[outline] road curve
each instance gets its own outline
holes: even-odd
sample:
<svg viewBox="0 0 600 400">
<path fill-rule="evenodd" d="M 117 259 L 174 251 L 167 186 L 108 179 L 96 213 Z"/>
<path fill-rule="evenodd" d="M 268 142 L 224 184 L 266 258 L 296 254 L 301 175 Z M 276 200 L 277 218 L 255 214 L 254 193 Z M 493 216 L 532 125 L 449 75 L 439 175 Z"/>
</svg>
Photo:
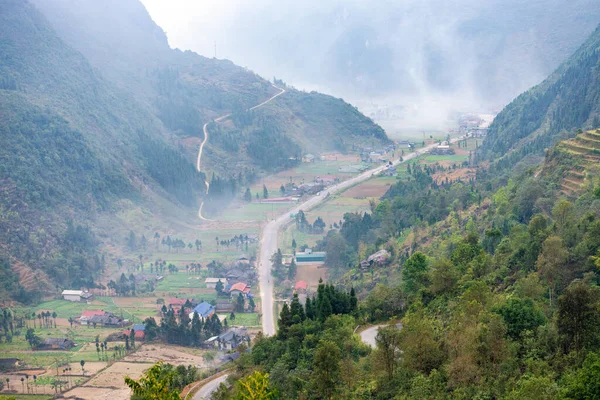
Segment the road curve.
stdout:
<svg viewBox="0 0 600 400">
<path fill-rule="evenodd" d="M 381 165 L 380 167 L 374 168 L 354 177 L 322 190 L 319 196 L 314 196 L 298 206 L 266 224 L 261 233 L 259 256 L 258 260 L 259 276 L 259 282 L 261 290 L 261 300 L 262 322 L 263 333 L 267 335 L 274 335 L 276 329 L 274 315 L 273 290 L 273 284 L 271 274 L 271 263 L 270 258 L 277 251 L 278 245 L 278 232 L 284 225 L 290 221 L 289 214 L 299 212 L 300 210 L 307 211 L 313 208 L 325 200 L 328 196 L 342 191 L 356 184 L 366 180 L 383 171 L 387 165 Z M 438 144 L 432 144 L 407 155 L 401 160 L 396 160 L 392 163 L 395 166 L 415 158 L 433 149 Z M 452 140 L 453 143 L 460 140 L 464 139 L 464 136 Z"/>
<path fill-rule="evenodd" d="M 380 325 L 376 325 L 368 328 L 364 330 L 359 334 L 363 342 L 374 348 L 376 347 L 376 341 L 375 339 L 378 333 L 379 328 L 387 326 L 387 324 L 384 324 Z M 401 329 L 403 327 L 402 326 L 399 322 L 396 326 Z"/>
<path fill-rule="evenodd" d="M 205 400 L 210 399 L 212 393 L 216 391 L 220 385 L 220 384 L 225 382 L 229 375 L 230 374 L 225 374 L 221 376 L 208 382 L 202 386 L 194 396 L 192 400 Z"/>
<path fill-rule="evenodd" d="M 204 138 L 201 144 L 200 144 L 197 158 L 196 167 L 198 172 L 201 172 L 201 160 L 203 152 L 203 149 L 208 140 L 209 135 L 208 130 L 209 121 L 203 125 L 203 130 Z M 254 110 L 267 104 L 279 96 L 286 92 L 285 89 L 276 86 L 272 84 L 272 86 L 281 91 L 259 104 L 255 106 L 248 109 L 248 111 Z M 206 218 L 202 215 L 202 212 L 204 202 L 202 202 L 199 208 L 198 212 L 198 216 L 201 220 L 208 221 L 214 221 Z M 219 117 L 211 122 L 220 122 L 227 118 L 231 116 L 231 113 L 224 115 Z M 207 194 L 209 189 L 209 184 L 208 180 L 205 180 L 206 190 Z"/>
</svg>

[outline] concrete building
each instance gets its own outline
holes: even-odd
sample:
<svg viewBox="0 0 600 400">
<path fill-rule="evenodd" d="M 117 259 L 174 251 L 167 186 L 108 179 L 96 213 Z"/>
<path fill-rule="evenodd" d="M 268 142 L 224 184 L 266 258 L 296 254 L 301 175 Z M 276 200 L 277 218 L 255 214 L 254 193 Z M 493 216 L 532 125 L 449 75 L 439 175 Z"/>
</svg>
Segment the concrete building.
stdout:
<svg viewBox="0 0 600 400">
<path fill-rule="evenodd" d="M 314 252 L 313 253 L 311 249 L 306 249 L 305 252 L 296 254 L 296 263 L 309 263 L 324 262 L 326 258 L 326 252 Z"/>
<path fill-rule="evenodd" d="M 62 294 L 61 294 L 64 300 L 75 302 L 89 302 L 93 300 L 93 295 L 90 293 L 86 291 L 78 290 L 63 290 Z"/>
<path fill-rule="evenodd" d="M 226 278 L 206 278 L 205 281 L 206 287 L 210 289 L 216 289 L 217 284 L 219 281 L 220 279 L 221 283 L 222 281 L 223 287 L 227 286 L 228 282 Z"/>
<path fill-rule="evenodd" d="M 229 290 L 230 295 L 233 299 L 238 297 L 240 293 L 245 297 L 250 293 L 251 287 L 246 284 L 242 282 L 237 282 L 239 283 L 233 284 Z"/>
</svg>

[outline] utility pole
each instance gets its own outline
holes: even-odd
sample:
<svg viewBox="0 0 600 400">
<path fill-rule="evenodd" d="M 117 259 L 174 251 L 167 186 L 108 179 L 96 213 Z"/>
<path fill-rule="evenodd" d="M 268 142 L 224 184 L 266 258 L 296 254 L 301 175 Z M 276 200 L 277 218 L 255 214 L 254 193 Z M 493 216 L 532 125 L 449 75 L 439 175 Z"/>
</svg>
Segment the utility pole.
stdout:
<svg viewBox="0 0 600 400">
<path fill-rule="evenodd" d="M 216 60 L 217 56 L 217 50 L 216 39 L 214 42 L 214 57 Z"/>
</svg>

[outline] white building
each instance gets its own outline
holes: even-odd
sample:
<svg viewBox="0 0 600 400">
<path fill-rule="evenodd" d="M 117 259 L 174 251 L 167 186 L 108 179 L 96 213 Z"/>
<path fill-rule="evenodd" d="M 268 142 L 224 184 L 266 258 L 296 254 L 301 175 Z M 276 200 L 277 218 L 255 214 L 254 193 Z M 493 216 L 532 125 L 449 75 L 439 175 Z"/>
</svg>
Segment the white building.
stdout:
<svg viewBox="0 0 600 400">
<path fill-rule="evenodd" d="M 228 283 L 228 282 L 226 278 L 206 278 L 205 281 L 206 287 L 210 289 L 216 289 L 216 286 L 219 281 L 221 281 L 223 285 L 223 289 Z"/>
<path fill-rule="evenodd" d="M 63 290 L 62 295 L 63 299 L 66 300 L 76 302 L 80 302 L 83 291 L 79 290 Z"/>
<path fill-rule="evenodd" d="M 63 290 L 62 295 L 63 299 L 69 301 L 75 302 L 90 301 L 93 299 L 93 295 L 91 293 L 80 290 Z"/>
</svg>

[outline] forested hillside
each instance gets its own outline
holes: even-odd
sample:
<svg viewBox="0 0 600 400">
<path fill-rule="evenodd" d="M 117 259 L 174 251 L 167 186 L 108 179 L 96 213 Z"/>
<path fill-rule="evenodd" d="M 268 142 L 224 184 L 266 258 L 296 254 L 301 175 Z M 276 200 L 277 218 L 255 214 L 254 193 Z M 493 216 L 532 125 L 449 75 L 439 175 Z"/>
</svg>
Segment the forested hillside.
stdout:
<svg viewBox="0 0 600 400">
<path fill-rule="evenodd" d="M 593 399 L 600 394 L 600 213 L 600 129 L 584 131 L 576 124 L 593 124 L 597 105 L 597 32 L 572 60 L 542 85 L 526 93 L 504 111 L 495 123 L 483 152 L 493 160 L 514 148 L 520 158 L 503 157 L 500 163 L 516 162 L 530 152 L 545 153 L 535 168 L 496 168 L 494 164 L 475 162 L 476 180 L 438 181 L 440 165 L 412 162 L 383 198 L 371 204 L 370 213 L 346 213 L 339 228 L 331 229 L 314 250 L 327 250 L 326 266 L 335 285 L 321 285 L 303 307 L 296 298 L 280 312 L 278 335 L 269 338 L 257 337 L 251 354 L 241 355 L 235 377 L 240 381 L 229 390 L 221 386 L 218 399 L 236 398 L 254 390 L 272 398 L 486 399 Z M 373 350 L 361 344 L 353 330 L 356 325 L 385 324 L 376 337 Z M 360 261 L 384 249 L 390 260 L 363 265 Z M 527 147 L 519 141 L 530 136 L 537 136 Z M 352 307 L 354 295 L 359 299 L 357 308 Z M 560 141 L 562 130 L 570 139 Z"/>
<path fill-rule="evenodd" d="M 28 282 L 23 290 L 36 293 L 30 297 L 15 285 L 0 293 L 3 298 L 12 296 L 24 301 L 37 298 L 47 290 L 55 290 L 53 281 L 66 286 L 92 286 L 103 268 L 94 233 L 86 226 L 93 224 L 92 216 L 115 211 L 117 201 L 125 199 L 152 207 L 152 197 L 158 195 L 173 203 L 195 205 L 204 189 L 203 177 L 167 140 L 169 135 L 155 118 L 130 97 L 107 82 L 93 69 L 82 55 L 64 43 L 40 13 L 27 2 L 9 0 L 0 4 L 0 74 L 2 78 L 0 92 L 0 129 L 3 139 L 0 151 L 2 162 L 0 239 L 3 268 L 11 265 L 22 277 L 32 275 L 38 278 Z M 147 191 L 143 197 L 139 185 L 143 182 Z"/>
<path fill-rule="evenodd" d="M 234 125 L 211 126 L 210 131 L 216 130 L 215 140 L 209 140 L 206 149 L 205 170 L 217 172 L 224 180 L 253 169 L 272 171 L 289 166 L 289 159 L 306 152 L 349 149 L 354 142 L 372 138 L 375 144 L 388 141 L 384 131 L 350 105 L 338 99 L 316 93 L 303 93 L 291 88 L 273 104 L 249 114 L 244 111 L 262 102 L 279 91 L 268 82 L 248 69 L 235 65 L 227 60 L 210 59 L 189 51 L 171 50 L 168 45 L 166 34 L 152 20 L 139 0 L 110 0 L 106 2 L 61 0 L 33 1 L 51 21 L 62 38 L 80 51 L 106 76 L 142 100 L 167 128 L 177 134 L 189 157 L 194 157 L 199 143 L 203 136 L 202 125 L 219 116 L 234 112 Z"/>
<path fill-rule="evenodd" d="M 496 118 L 490 128 L 488 137 L 482 148 L 480 158 L 494 159 L 501 158 L 498 164 L 499 169 L 511 167 L 529 155 L 540 157 L 545 149 L 550 147 L 560 139 L 569 136 L 575 128 L 596 128 L 600 123 L 600 75 L 597 68 L 600 57 L 600 28 L 598 28 L 576 53 L 548 78 L 539 85 L 522 94 L 504 109 Z"/>
<path fill-rule="evenodd" d="M 378 142 L 388 141 L 384 131 L 345 102 L 315 93 L 303 94 L 288 87 L 289 97 L 264 117 L 257 112 L 248 120 L 246 109 L 262 102 L 279 91 L 271 83 L 230 62 L 205 58 L 193 53 L 169 49 L 164 32 L 150 19 L 139 0 L 73 3 L 67 0 L 32 2 L 7 0 L 0 5 L 0 128 L 5 139 L 0 150 L 2 160 L 0 246 L 3 264 L 18 273 L 24 288 L 10 284 L 0 296 L 26 298 L 28 293 L 56 292 L 56 282 L 61 287 L 94 286 L 103 269 L 101 249 L 108 244 L 95 239 L 84 240 L 85 246 L 68 244 L 81 232 L 111 238 L 110 246 L 121 247 L 126 233 L 132 228 L 126 218 L 116 217 L 136 208 L 177 224 L 197 214 L 197 207 L 205 193 L 205 175 L 196 171 L 195 162 L 204 123 L 229 112 L 236 115 L 222 127 L 214 125 L 215 138 L 208 143 L 202 170 L 215 171 L 211 196 L 218 199 L 238 195 L 239 186 L 229 186 L 238 178 L 247 185 L 262 171 L 281 170 L 306 151 L 311 138 L 324 137 L 319 150 L 344 149 L 358 137 L 369 137 Z M 238 136 L 237 125 L 247 129 Z M 69 224 L 75 226 L 70 236 Z"/>
</svg>

